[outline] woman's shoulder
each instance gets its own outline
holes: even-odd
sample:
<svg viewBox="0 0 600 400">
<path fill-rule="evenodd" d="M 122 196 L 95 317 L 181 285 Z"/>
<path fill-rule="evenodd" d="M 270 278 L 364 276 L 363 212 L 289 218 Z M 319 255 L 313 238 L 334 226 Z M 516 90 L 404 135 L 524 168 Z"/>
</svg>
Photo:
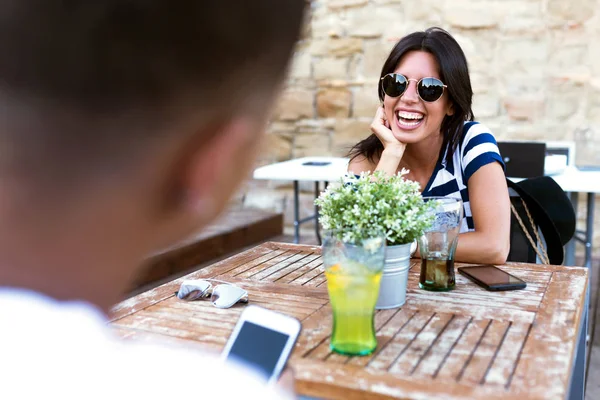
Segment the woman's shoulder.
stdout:
<svg viewBox="0 0 600 400">
<path fill-rule="evenodd" d="M 469 134 L 471 135 L 484 134 L 488 134 L 493 135 L 492 130 L 488 126 L 481 122 L 477 121 L 465 121 L 463 127 L 463 131 L 462 133 L 464 137 Z"/>
<path fill-rule="evenodd" d="M 464 149 L 467 146 L 473 141 L 476 141 L 473 143 L 481 143 L 486 142 L 498 145 L 495 137 L 491 130 L 484 124 L 480 122 L 476 121 L 465 121 L 463 128 L 462 134 L 460 140 L 460 147 Z"/>
</svg>

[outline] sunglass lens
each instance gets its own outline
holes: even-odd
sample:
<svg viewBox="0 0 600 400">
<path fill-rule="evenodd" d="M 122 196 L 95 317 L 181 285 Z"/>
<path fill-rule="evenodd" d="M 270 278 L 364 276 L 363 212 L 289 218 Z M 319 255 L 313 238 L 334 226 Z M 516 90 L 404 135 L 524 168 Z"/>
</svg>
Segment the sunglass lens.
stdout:
<svg viewBox="0 0 600 400">
<path fill-rule="evenodd" d="M 236 303 L 246 295 L 246 291 L 236 286 L 230 285 L 219 285 L 215 287 L 211 296 L 211 302 L 218 308 L 228 308 L 232 306 Z"/>
<path fill-rule="evenodd" d="M 421 99 L 427 102 L 432 102 L 438 100 L 442 96 L 444 89 L 443 83 L 439 80 L 435 78 L 425 78 L 420 81 L 418 87 L 418 91 Z"/>
<path fill-rule="evenodd" d="M 390 97 L 398 97 L 402 95 L 406 89 L 407 85 L 407 80 L 403 75 L 397 74 L 389 74 L 391 75 L 386 75 L 382 81 L 382 86 L 384 93 Z"/>
<path fill-rule="evenodd" d="M 186 300 L 190 301 L 199 299 L 205 297 L 207 292 L 212 286 L 210 282 L 203 280 L 186 280 L 182 282 L 182 283 L 178 292 L 177 291 L 177 296 L 179 299 Z"/>
</svg>

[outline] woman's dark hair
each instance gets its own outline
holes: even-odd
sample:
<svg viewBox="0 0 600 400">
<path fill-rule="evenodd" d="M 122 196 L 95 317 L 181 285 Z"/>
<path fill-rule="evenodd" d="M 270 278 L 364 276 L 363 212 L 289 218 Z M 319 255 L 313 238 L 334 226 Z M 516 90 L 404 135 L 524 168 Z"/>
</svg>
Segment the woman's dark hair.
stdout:
<svg viewBox="0 0 600 400">
<path fill-rule="evenodd" d="M 464 121 L 473 121 L 474 117 L 472 109 L 472 90 L 466 57 L 456 40 L 446 31 L 437 27 L 432 27 L 423 32 L 421 31 L 412 33 L 404 37 L 395 45 L 383 66 L 381 72 L 381 77 L 394 72 L 403 56 L 411 51 L 424 51 L 432 54 L 436 59 L 440 68 L 440 78 L 447 86 L 446 92 L 454 108 L 454 114 L 443 119 L 441 127 L 441 132 L 444 137 L 440 153 L 441 157 L 448 146 L 449 150 L 448 157 L 452 156 L 458 145 L 462 132 Z M 383 145 L 376 135 L 372 134 L 352 147 L 348 154 L 351 159 L 362 155 L 372 162 L 380 156 L 383 150 Z M 381 85 L 378 85 L 378 92 L 380 100 L 384 100 L 384 93 Z"/>
</svg>

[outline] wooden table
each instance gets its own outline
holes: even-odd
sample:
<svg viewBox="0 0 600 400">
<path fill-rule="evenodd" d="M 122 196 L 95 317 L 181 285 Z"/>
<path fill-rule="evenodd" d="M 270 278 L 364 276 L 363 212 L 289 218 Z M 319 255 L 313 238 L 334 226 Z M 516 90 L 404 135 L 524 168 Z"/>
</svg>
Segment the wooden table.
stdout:
<svg viewBox="0 0 600 400">
<path fill-rule="evenodd" d="M 488 292 L 457 274 L 457 289 L 447 293 L 434 293 L 418 289 L 419 260 L 413 260 L 409 276 L 407 303 L 400 309 L 377 311 L 375 319 L 378 347 L 373 355 L 366 357 L 346 357 L 331 352 L 328 344 L 331 331 L 331 311 L 322 267 L 319 247 L 276 243 L 267 243 L 196 272 L 184 278 L 216 278 L 237 283 L 248 290 L 251 303 L 291 315 L 301 320 L 303 329 L 290 362 L 295 371 L 298 393 L 317 397 L 346 399 L 370 397 L 424 399 L 557 399 L 569 397 L 579 339 L 582 335 L 588 272 L 584 268 L 513 263 L 502 268 L 528 282 L 527 289 L 513 292 Z M 184 277 L 120 303 L 113 311 L 112 326 L 124 337 L 138 338 L 155 337 L 169 340 L 198 342 L 217 351 L 223 347 L 244 305 L 224 310 L 215 308 L 207 301 L 187 302 L 179 300 L 174 295 Z"/>
</svg>

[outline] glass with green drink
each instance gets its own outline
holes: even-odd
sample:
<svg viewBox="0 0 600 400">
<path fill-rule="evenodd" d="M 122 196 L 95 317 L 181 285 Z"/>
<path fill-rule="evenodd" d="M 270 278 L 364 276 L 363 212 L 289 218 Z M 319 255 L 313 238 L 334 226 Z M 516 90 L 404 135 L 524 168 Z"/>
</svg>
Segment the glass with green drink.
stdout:
<svg viewBox="0 0 600 400">
<path fill-rule="evenodd" d="M 332 350 L 338 353 L 348 355 L 367 355 L 373 352 L 377 345 L 374 324 L 374 315 L 384 263 L 386 238 L 383 233 L 369 234 L 351 229 L 325 232 L 322 248 L 324 265 L 327 284 L 333 315 L 333 325 L 330 346 Z"/>
</svg>

